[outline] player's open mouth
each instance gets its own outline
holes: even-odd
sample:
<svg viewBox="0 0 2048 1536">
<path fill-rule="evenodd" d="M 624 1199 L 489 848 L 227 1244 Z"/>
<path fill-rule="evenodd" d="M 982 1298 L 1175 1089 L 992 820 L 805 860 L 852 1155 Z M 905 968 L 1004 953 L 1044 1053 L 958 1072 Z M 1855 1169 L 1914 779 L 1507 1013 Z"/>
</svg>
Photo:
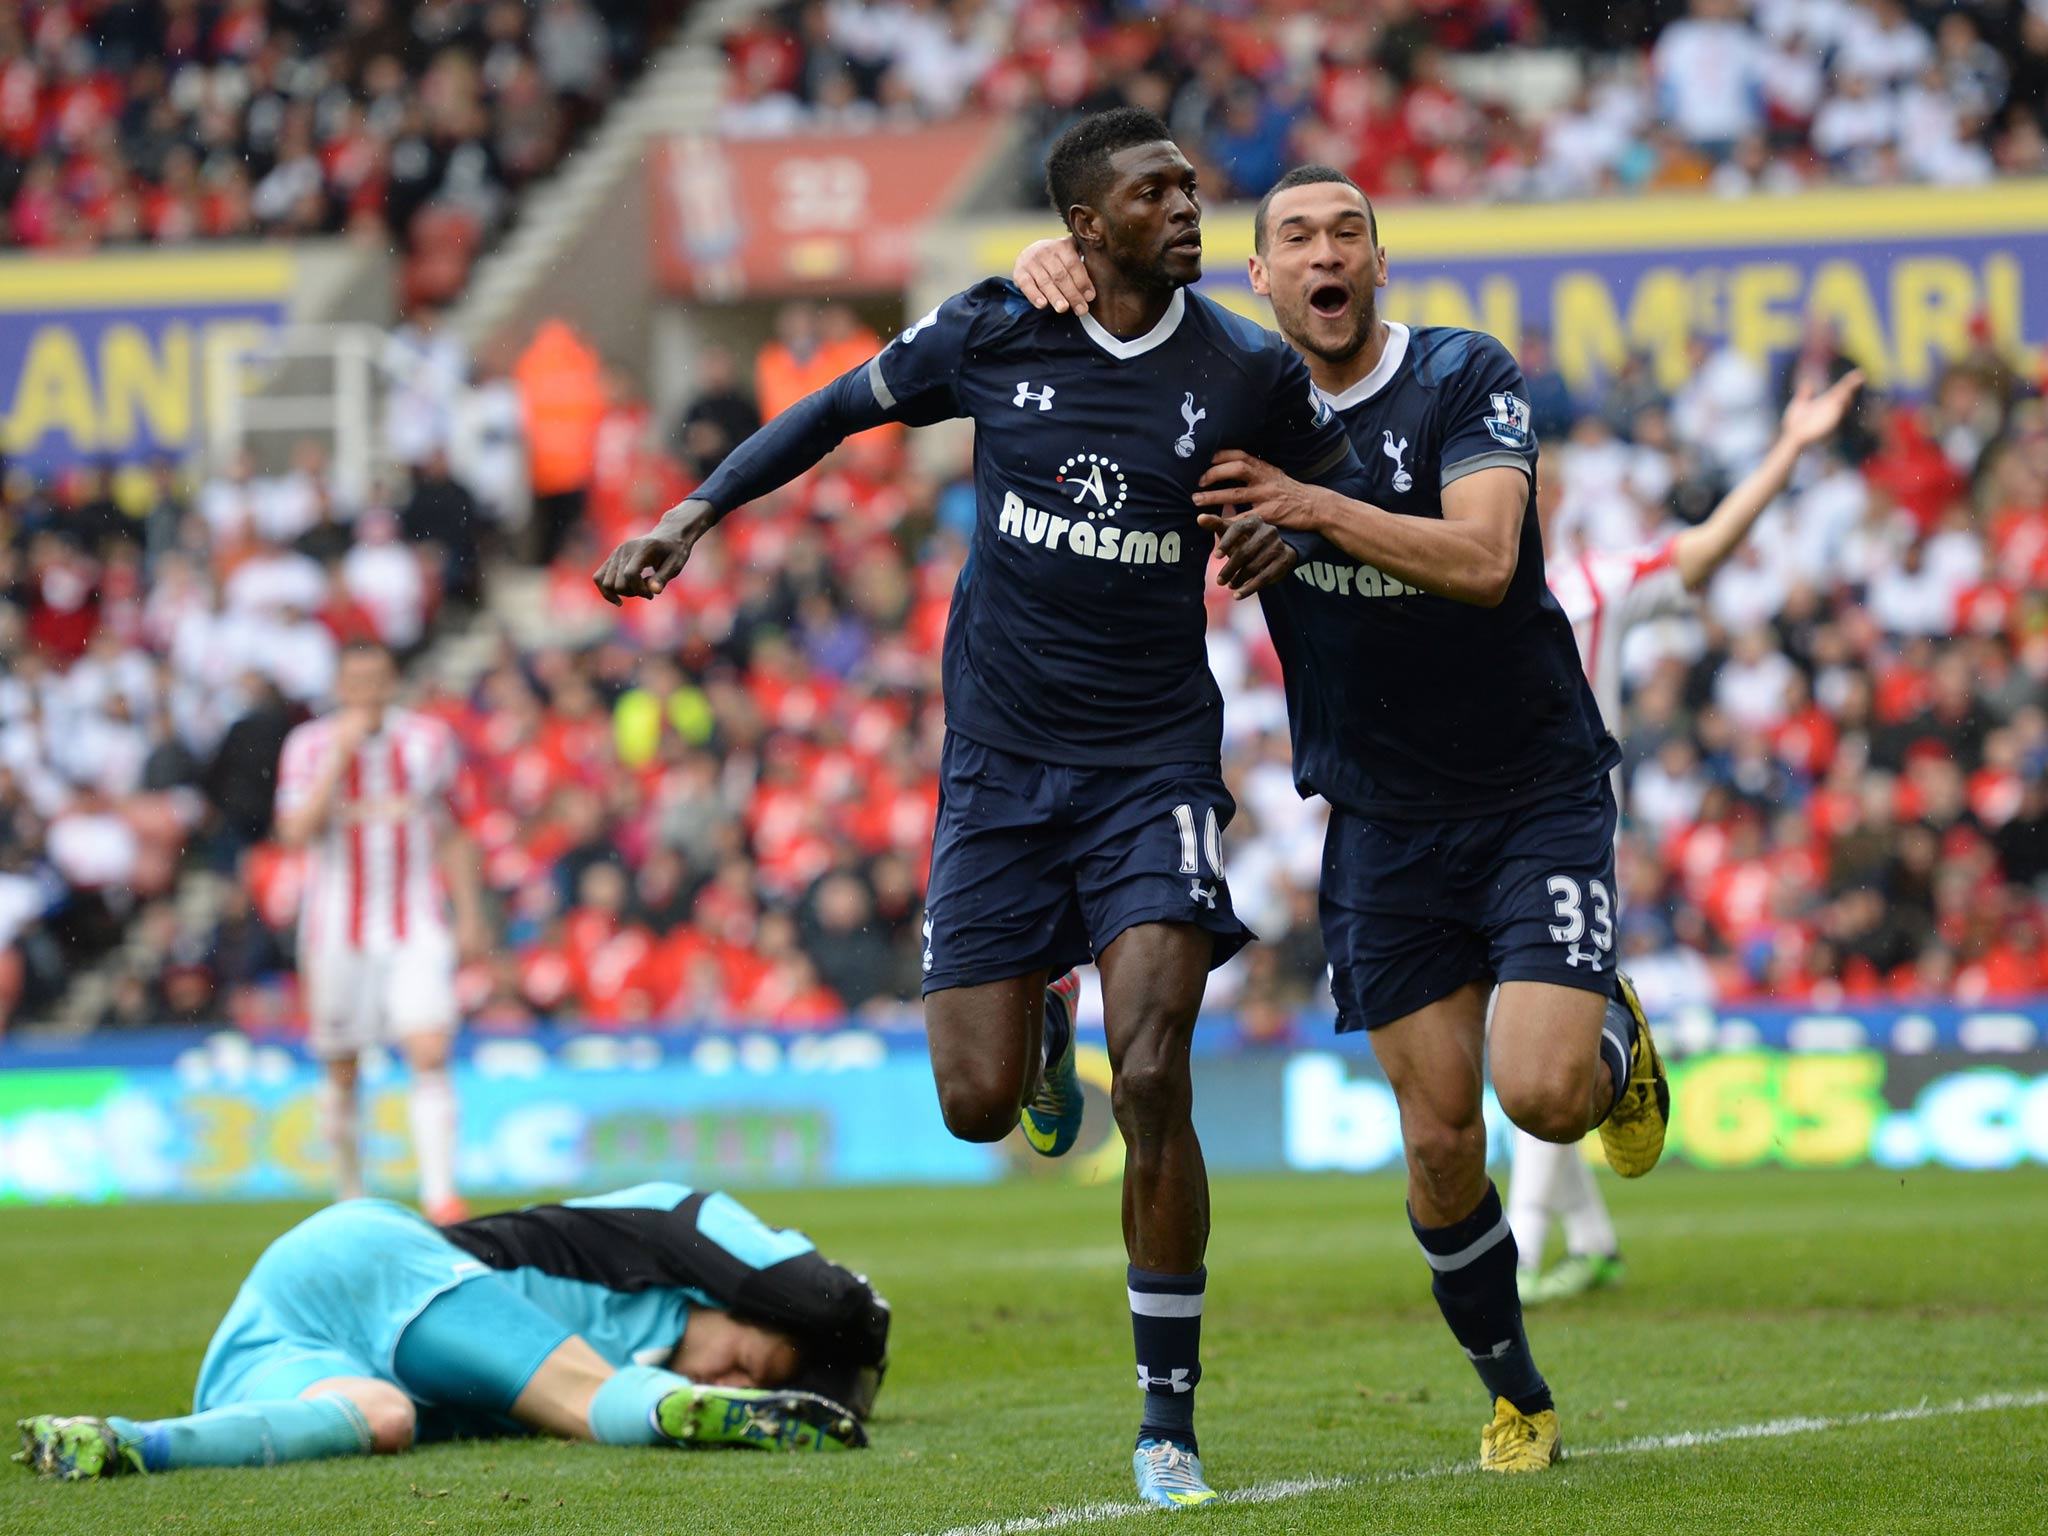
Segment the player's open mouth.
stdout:
<svg viewBox="0 0 2048 1536">
<path fill-rule="evenodd" d="M 1177 238 L 1170 242 L 1167 249 L 1174 250 L 1193 250 L 1198 252 L 1201 248 L 1201 237 L 1199 230 Z"/>
<path fill-rule="evenodd" d="M 1342 317 L 1348 310 L 1351 300 L 1350 290 L 1345 285 L 1338 283 L 1327 283 L 1312 289 L 1309 295 L 1309 304 L 1312 311 L 1320 317 L 1333 319 Z"/>
</svg>

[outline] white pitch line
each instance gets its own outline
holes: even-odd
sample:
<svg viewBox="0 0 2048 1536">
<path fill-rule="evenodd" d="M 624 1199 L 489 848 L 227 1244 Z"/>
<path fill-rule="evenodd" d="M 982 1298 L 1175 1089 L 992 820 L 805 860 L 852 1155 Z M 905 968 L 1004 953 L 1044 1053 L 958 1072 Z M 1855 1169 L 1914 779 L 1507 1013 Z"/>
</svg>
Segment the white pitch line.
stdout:
<svg viewBox="0 0 2048 1536">
<path fill-rule="evenodd" d="M 1830 1430 L 2048 1406 L 2048 1390 L 1986 1394 L 1971 1398 L 1830 1417 L 1798 1416 L 1713 1429 L 1647 1436 L 1571 1449 L 1566 1462 L 1596 1456 L 1630 1455 L 1825 1432 Z M 1375 1474 L 1329 1475 L 1271 1481 L 1221 1493 L 1220 1504 L 1262 1505 L 1323 1492 L 1478 1473 L 1476 1462 L 1463 1461 Z M 1056 1509 L 1038 1515 L 950 1527 L 934 1536 L 1021 1536 L 1067 1529 L 1081 1524 L 1162 1513 L 1156 1507 L 1132 1501 L 1105 1501 Z"/>
</svg>

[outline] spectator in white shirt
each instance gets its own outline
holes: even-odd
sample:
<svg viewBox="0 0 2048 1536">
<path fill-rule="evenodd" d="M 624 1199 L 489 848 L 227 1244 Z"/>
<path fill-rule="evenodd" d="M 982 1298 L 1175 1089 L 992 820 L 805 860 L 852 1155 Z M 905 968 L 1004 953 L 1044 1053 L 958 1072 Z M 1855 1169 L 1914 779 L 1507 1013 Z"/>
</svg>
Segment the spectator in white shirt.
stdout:
<svg viewBox="0 0 2048 1536">
<path fill-rule="evenodd" d="M 1855 174 L 1866 157 L 1893 142 L 1897 132 L 1896 102 L 1864 76 L 1848 76 L 1839 81 L 1837 92 L 1822 105 L 1812 125 L 1811 140 L 1814 150 L 1842 172 Z"/>
<path fill-rule="evenodd" d="M 1848 539 L 1865 519 L 1869 503 L 1868 486 L 1862 476 L 1840 459 L 1828 456 L 1813 483 L 1794 493 L 1788 523 L 1787 551 L 1797 577 L 1806 583 L 1827 588 L 1836 580 L 1840 555 Z"/>
<path fill-rule="evenodd" d="M 1562 198 L 1591 195 L 1606 189 L 1634 136 L 1632 126 L 1596 108 L 1591 87 L 1583 87 L 1570 105 L 1552 115 L 1542 128 L 1543 152 L 1538 173 L 1538 194 L 1543 197 Z"/>
<path fill-rule="evenodd" d="M 417 552 L 400 540 L 396 516 L 382 508 L 366 512 L 358 524 L 356 543 L 342 561 L 341 574 L 347 592 L 369 614 L 382 643 L 401 653 L 418 643 L 425 629 L 427 588 Z"/>
<path fill-rule="evenodd" d="M 1954 627 L 1956 589 L 1951 580 L 1928 563 L 1926 546 L 1917 542 L 1906 548 L 1902 561 L 1878 572 L 1868 585 L 1866 609 L 1886 634 L 1898 637 L 1932 636 L 1950 633 Z"/>
<path fill-rule="evenodd" d="M 1967 136 L 1946 76 L 1939 65 L 1930 64 L 1917 81 L 1899 92 L 1897 100 L 1898 141 L 1906 168 L 1916 179 L 1940 185 L 1976 184 L 1990 180 L 1996 169 L 1985 147 Z"/>
<path fill-rule="evenodd" d="M 897 36 L 895 70 L 923 110 L 933 117 L 946 117 L 958 111 L 969 93 L 998 58 L 998 50 L 976 32 L 974 15 L 964 6 L 947 11 L 927 1 L 927 6 L 911 14 Z"/>
<path fill-rule="evenodd" d="M 134 882 L 141 851 L 136 832 L 96 791 L 88 789 L 51 821 L 47 833 L 47 851 L 52 864 L 68 884 L 76 889 L 131 888 Z"/>
<path fill-rule="evenodd" d="M 1695 336 L 1690 344 L 1690 374 L 1672 399 L 1672 425 L 1677 438 L 1733 480 L 1759 458 L 1775 436 L 1775 414 L 1766 376 L 1755 361 L 1730 343 L 1715 351 L 1704 337 Z"/>
<path fill-rule="evenodd" d="M 1764 35 L 1774 41 L 1795 43 L 1815 53 L 1822 53 L 1836 45 L 1853 18 L 1856 8 L 1852 0 L 1758 0 L 1754 13 L 1754 23 Z"/>
<path fill-rule="evenodd" d="M 1786 570 L 1767 560 L 1762 549 L 1753 542 L 1747 542 L 1712 578 L 1705 593 L 1705 607 L 1714 620 L 1732 632 L 1741 633 L 1770 622 L 1778 615 L 1792 587 Z"/>
<path fill-rule="evenodd" d="M 445 449 L 451 437 L 454 411 L 468 373 L 468 356 L 459 339 L 441 325 L 438 312 L 430 305 L 419 305 L 410 320 L 390 334 L 383 349 L 382 369 L 388 381 L 384 413 L 385 447 L 395 461 L 409 468 L 425 460 L 435 449 Z"/>
<path fill-rule="evenodd" d="M 250 506 L 255 530 L 260 537 L 279 544 L 289 544 L 319 520 L 323 493 L 328 490 L 326 450 L 317 439 L 304 439 L 294 445 L 291 468 L 285 474 L 253 482 L 250 488 Z"/>
<path fill-rule="evenodd" d="M 332 631 L 305 612 L 289 608 L 265 625 L 259 668 L 276 683 L 281 692 L 295 701 L 312 703 L 326 699 L 331 691 L 338 664 L 338 649 Z"/>
<path fill-rule="evenodd" d="M 1769 631 L 1761 626 L 1742 631 L 1734 640 L 1729 657 L 1714 680 L 1714 699 L 1735 727 L 1754 730 L 1767 730 L 1784 721 L 1787 708 L 1787 689 L 1796 672 L 1794 664 L 1776 648 Z"/>
<path fill-rule="evenodd" d="M 209 478 L 201 487 L 196 499 L 197 509 L 207 528 L 210 539 L 216 550 L 233 548 L 249 535 L 254 525 L 255 477 L 253 459 L 245 450 L 235 455 L 225 474 Z"/>
<path fill-rule="evenodd" d="M 1836 580 L 1853 587 L 1867 587 L 1881 572 L 1899 567 L 1916 536 L 1911 518 L 1883 493 L 1872 494 L 1866 484 L 1864 514 L 1861 521 L 1847 533 L 1838 549 L 1833 573 Z"/>
<path fill-rule="evenodd" d="M 1804 129 L 1812 122 L 1826 94 L 1826 79 L 1820 55 L 1812 46 L 1792 37 L 1777 39 L 1766 51 L 1761 67 L 1762 92 L 1772 120 L 1783 127 Z"/>
<path fill-rule="evenodd" d="M 1742 20 L 1739 0 L 1692 0 L 1688 16 L 1665 29 L 1651 52 L 1662 115 L 1689 143 L 1717 157 L 1724 155 L 1744 135 L 1762 126 L 1763 51 L 1757 34 Z"/>
<path fill-rule="evenodd" d="M 117 697 L 138 718 L 148 713 L 157 692 L 156 668 L 146 652 L 129 646 L 113 631 L 104 627 L 95 633 L 84 656 L 65 673 L 50 680 L 61 693 L 66 713 L 74 715 L 104 712 Z"/>
<path fill-rule="evenodd" d="M 63 741 L 61 768 L 75 784 L 88 785 L 117 800 L 133 794 L 141 788 L 143 769 L 151 749 L 147 731 L 136 722 L 128 701 L 117 693 L 108 699 L 103 710 L 83 713 L 68 725 Z"/>
<path fill-rule="evenodd" d="M 1696 815 L 1707 788 L 1695 746 L 1688 737 L 1679 734 L 1666 740 L 1656 754 L 1635 771 L 1627 796 L 1628 818 L 1660 839 L 1668 827 L 1689 823 Z"/>
<path fill-rule="evenodd" d="M 1947 585 L 1954 599 L 1983 579 L 1987 567 L 1984 546 L 1972 523 L 1968 506 L 1958 502 L 1946 512 L 1926 543 L 1925 564 L 1934 577 Z"/>
<path fill-rule="evenodd" d="M 1626 548 L 1639 540 L 1640 508 L 1629 481 L 1637 459 L 1630 445 L 1615 436 L 1604 417 L 1589 413 L 1578 420 L 1558 455 L 1560 504 L 1555 525 L 1561 546 L 1594 549 Z"/>
<path fill-rule="evenodd" d="M 609 74 L 608 41 L 601 19 L 583 0 L 549 0 L 534 23 L 533 46 L 542 77 L 553 92 L 596 102 L 607 94 Z"/>
<path fill-rule="evenodd" d="M 498 524 L 508 526 L 518 523 L 526 508 L 526 451 L 523 441 L 523 412 L 517 388 L 502 371 L 486 372 L 460 399 L 455 413 L 450 458 L 455 476 Z"/>
<path fill-rule="evenodd" d="M 803 107 L 796 97 L 775 86 L 775 61 L 763 53 L 750 58 L 743 72 L 728 81 L 728 98 L 719 110 L 718 125 L 721 135 L 737 139 L 779 137 L 799 132 L 807 125 Z"/>
<path fill-rule="evenodd" d="M 307 556 L 289 548 L 267 543 L 236 567 L 226 583 L 225 596 L 228 609 L 251 614 L 275 613 L 287 608 L 316 612 L 324 604 L 327 594 L 326 575 L 318 563 Z"/>
<path fill-rule="evenodd" d="M 1901 0 L 1862 0 L 1844 29 L 1832 62 L 1835 73 L 1840 79 L 1862 78 L 1879 87 L 1896 87 L 1918 76 L 1936 55 L 1931 37 L 1910 19 Z"/>
</svg>

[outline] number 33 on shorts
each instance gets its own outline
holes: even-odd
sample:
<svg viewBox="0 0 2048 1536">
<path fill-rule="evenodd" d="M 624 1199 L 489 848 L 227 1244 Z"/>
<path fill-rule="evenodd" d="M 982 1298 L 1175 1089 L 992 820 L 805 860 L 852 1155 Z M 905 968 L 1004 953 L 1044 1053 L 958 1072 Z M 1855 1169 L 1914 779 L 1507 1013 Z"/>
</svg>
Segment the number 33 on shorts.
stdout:
<svg viewBox="0 0 2048 1536">
<path fill-rule="evenodd" d="M 1611 897 L 1605 883 L 1597 878 L 1584 883 L 1563 874 L 1549 878 L 1546 888 L 1553 900 L 1555 921 L 1548 929 L 1552 940 L 1567 946 L 1567 963 L 1575 969 L 1583 964 L 1600 973 L 1611 962 L 1614 934 Z"/>
<path fill-rule="evenodd" d="M 1212 910 L 1216 908 L 1216 883 L 1223 879 L 1221 831 L 1215 810 L 1212 806 L 1205 811 L 1199 848 L 1194 810 L 1191 804 L 1183 803 L 1173 807 L 1172 814 L 1179 836 L 1180 853 L 1179 874 L 1191 877 L 1189 899 Z M 1205 884 L 1201 878 L 1203 854 L 1206 858 L 1211 881 Z"/>
</svg>

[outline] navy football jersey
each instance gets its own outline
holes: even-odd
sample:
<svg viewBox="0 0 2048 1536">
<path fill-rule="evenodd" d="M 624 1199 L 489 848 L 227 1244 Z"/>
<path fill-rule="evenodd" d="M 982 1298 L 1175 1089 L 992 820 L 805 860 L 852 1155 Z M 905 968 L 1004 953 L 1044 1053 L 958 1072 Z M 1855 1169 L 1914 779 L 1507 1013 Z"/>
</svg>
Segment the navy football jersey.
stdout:
<svg viewBox="0 0 2048 1536">
<path fill-rule="evenodd" d="M 1092 319 L 1035 310 L 1008 280 L 989 279 L 947 300 L 895 338 L 868 366 L 869 385 L 890 417 L 916 426 L 952 417 L 972 417 L 978 517 L 969 559 L 955 590 L 944 646 L 943 675 L 949 729 L 984 745 L 1027 757 L 1102 766 L 1214 762 L 1220 756 L 1221 700 L 1205 658 L 1204 582 L 1214 538 L 1197 526 L 1192 494 L 1217 449 L 1241 447 L 1305 479 L 1361 494 L 1357 463 L 1342 427 L 1314 389 L 1305 365 L 1279 336 L 1181 289 L 1156 327 L 1141 337 L 1121 341 Z"/>
<path fill-rule="evenodd" d="M 1510 466 L 1531 480 L 1517 568 L 1504 601 L 1489 609 L 1422 592 L 1319 539 L 1289 580 L 1263 594 L 1268 623 L 1285 670 L 1297 785 L 1359 815 L 1407 819 L 1458 818 L 1492 813 L 1603 774 L 1620 759 L 1580 665 L 1570 625 L 1546 585 L 1535 492 L 1538 453 L 1519 367 L 1497 339 L 1462 328 L 1393 326 L 1380 365 L 1350 389 L 1330 399 L 1363 463 L 1367 491 L 1357 498 L 1397 515 L 1441 518 L 1441 489 L 1465 475 L 1496 466 Z"/>
</svg>

